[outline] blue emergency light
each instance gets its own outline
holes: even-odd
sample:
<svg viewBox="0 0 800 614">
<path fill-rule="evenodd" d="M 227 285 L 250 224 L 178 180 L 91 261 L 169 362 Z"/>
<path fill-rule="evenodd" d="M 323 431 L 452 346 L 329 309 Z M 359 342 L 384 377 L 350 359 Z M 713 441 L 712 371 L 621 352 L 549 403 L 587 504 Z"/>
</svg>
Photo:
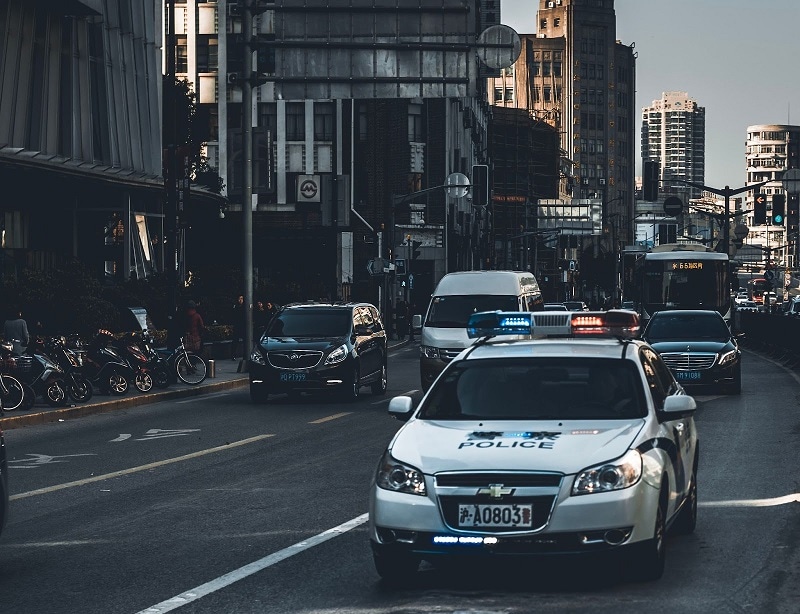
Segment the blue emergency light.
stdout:
<svg viewBox="0 0 800 614">
<path fill-rule="evenodd" d="M 480 312 L 472 314 L 468 320 L 467 331 L 469 338 L 508 335 L 530 335 L 533 331 L 533 319 L 531 313 L 523 312 L 512 312 L 494 311 L 492 312 Z"/>
</svg>

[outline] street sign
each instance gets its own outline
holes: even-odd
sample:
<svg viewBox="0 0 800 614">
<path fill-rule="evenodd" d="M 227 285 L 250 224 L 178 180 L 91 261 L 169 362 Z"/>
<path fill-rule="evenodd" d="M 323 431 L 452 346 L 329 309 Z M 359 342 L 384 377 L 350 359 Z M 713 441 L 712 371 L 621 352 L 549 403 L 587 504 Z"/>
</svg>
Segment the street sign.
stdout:
<svg viewBox="0 0 800 614">
<path fill-rule="evenodd" d="M 785 171 L 781 179 L 785 191 L 791 194 L 800 193 L 800 169 L 793 168 Z"/>
<path fill-rule="evenodd" d="M 670 196 L 665 199 L 663 205 L 663 209 L 665 214 L 671 216 L 677 216 L 682 212 L 683 208 L 683 203 L 681 199 L 675 196 Z"/>
<path fill-rule="evenodd" d="M 471 183 L 465 174 L 455 172 L 457 173 L 451 173 L 446 179 L 445 183 L 447 196 L 456 198 L 463 198 L 466 194 Z"/>
<path fill-rule="evenodd" d="M 367 265 L 367 269 L 370 274 L 374 276 L 383 274 L 384 272 L 385 262 L 383 258 L 376 258 L 368 261 Z"/>
</svg>

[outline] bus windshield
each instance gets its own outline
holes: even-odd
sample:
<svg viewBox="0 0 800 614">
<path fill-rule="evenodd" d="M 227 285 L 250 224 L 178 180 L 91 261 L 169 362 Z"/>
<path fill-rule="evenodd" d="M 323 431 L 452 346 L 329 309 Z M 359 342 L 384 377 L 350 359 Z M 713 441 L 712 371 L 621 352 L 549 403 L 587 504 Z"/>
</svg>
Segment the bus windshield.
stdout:
<svg viewBox="0 0 800 614">
<path fill-rule="evenodd" d="M 728 260 L 713 254 L 689 254 L 685 253 L 669 254 L 649 254 L 644 257 L 641 266 L 641 301 L 643 312 L 643 317 L 647 318 L 657 311 L 672 309 L 710 309 L 718 311 L 723 317 L 730 318 L 730 291 L 728 279 Z"/>
</svg>

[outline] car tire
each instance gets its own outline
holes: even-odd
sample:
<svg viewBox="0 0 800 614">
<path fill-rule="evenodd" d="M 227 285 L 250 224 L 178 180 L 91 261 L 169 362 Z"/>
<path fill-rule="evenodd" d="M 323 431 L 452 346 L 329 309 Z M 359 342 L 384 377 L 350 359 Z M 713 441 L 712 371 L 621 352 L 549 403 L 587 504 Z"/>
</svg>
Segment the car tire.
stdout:
<svg viewBox="0 0 800 614">
<path fill-rule="evenodd" d="M 361 382 L 360 381 L 360 371 L 357 365 L 353 369 L 351 379 L 349 383 L 343 383 L 343 389 L 342 396 L 345 401 L 354 401 L 358 399 L 360 395 Z"/>
<path fill-rule="evenodd" d="M 265 386 L 251 383 L 250 386 L 250 394 L 251 402 L 255 404 L 264 404 L 268 402 L 269 393 Z"/>
<path fill-rule="evenodd" d="M 415 575 L 418 570 L 420 562 L 418 558 L 405 554 L 394 553 L 392 554 L 385 553 L 378 555 L 373 553 L 373 559 L 376 571 L 383 581 L 394 586 L 399 585 L 403 585 L 411 578 Z"/>
<path fill-rule="evenodd" d="M 695 532 L 697 517 L 697 482 L 696 459 L 695 462 L 695 468 L 692 473 L 690 489 L 687 498 L 674 523 L 672 528 L 676 534 L 687 535 Z"/>
<path fill-rule="evenodd" d="M 382 395 L 386 394 L 388 386 L 388 374 L 386 362 L 382 364 L 382 365 L 379 379 L 371 385 L 371 391 L 373 395 Z"/>
<path fill-rule="evenodd" d="M 667 488 L 663 487 L 657 509 L 654 526 L 654 537 L 634 546 L 634 556 L 629 567 L 632 581 L 640 582 L 646 582 L 658 580 L 663 574 L 665 565 L 666 545 L 665 541 L 666 535 L 666 524 Z"/>
</svg>

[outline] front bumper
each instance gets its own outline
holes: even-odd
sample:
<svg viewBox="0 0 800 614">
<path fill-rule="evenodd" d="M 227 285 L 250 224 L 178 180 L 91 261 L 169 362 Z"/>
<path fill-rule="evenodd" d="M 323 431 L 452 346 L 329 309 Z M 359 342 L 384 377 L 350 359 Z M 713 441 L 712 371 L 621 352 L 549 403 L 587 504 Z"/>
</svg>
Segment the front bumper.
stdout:
<svg viewBox="0 0 800 614">
<path fill-rule="evenodd" d="M 572 476 L 564 479 L 556 494 L 549 497 L 549 504 L 543 496 L 540 504 L 548 504 L 541 527 L 533 530 L 495 531 L 462 530 L 453 526 L 452 515 L 440 510 L 440 499 L 430 494 L 433 478 L 427 477 L 429 495 L 425 497 L 383 490 L 373 485 L 370 501 L 370 538 L 375 555 L 401 553 L 421 557 L 520 555 L 569 555 L 613 551 L 630 544 L 652 539 L 660 491 L 642 481 L 631 487 L 620 491 L 577 496 L 570 496 Z M 517 497 L 508 497 L 503 502 L 514 502 Z M 465 497 L 463 502 L 474 502 L 474 498 Z M 538 513 L 534 502 L 534 517 Z"/>
<path fill-rule="evenodd" d="M 250 360 L 248 364 L 249 377 L 251 386 L 263 387 L 271 393 L 276 393 L 292 391 L 316 391 L 336 389 L 352 385 L 354 370 L 352 360 L 349 356 L 343 362 L 328 366 L 320 365 L 310 369 L 280 369 Z"/>
</svg>

